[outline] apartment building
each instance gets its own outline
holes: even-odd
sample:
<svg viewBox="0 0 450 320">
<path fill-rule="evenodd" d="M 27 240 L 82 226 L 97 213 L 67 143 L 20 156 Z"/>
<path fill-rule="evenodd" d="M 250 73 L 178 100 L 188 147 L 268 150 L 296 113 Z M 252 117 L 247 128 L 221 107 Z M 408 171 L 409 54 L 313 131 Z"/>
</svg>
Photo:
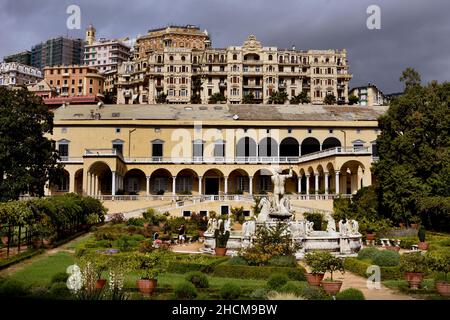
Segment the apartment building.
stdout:
<svg viewBox="0 0 450 320">
<path fill-rule="evenodd" d="M 28 85 L 34 83 L 43 79 L 43 74 L 39 69 L 23 64 L 16 62 L 10 62 L 8 63 L 4 62 L 0 64 L 0 85 L 7 86 L 17 86 Z"/>
</svg>

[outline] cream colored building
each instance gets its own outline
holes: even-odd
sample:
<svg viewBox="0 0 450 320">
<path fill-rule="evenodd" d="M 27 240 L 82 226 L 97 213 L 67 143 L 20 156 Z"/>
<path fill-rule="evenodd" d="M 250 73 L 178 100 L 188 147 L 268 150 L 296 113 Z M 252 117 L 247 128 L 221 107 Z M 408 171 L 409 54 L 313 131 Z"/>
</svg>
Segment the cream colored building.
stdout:
<svg viewBox="0 0 450 320">
<path fill-rule="evenodd" d="M 378 89 L 375 85 L 371 84 L 366 85 L 368 86 L 363 86 L 352 88 L 349 94 L 358 97 L 358 105 L 363 106 L 377 106 L 388 105 L 388 98 L 384 95 L 382 91 Z"/>
<path fill-rule="evenodd" d="M 123 64 L 118 73 L 118 104 L 155 104 L 160 94 L 167 94 L 169 103 L 189 104 L 193 94 L 197 93 L 196 80 L 201 82 L 200 96 L 202 104 L 207 104 L 210 97 L 217 92 L 225 96 L 228 104 L 241 104 L 244 96 L 251 93 L 255 98 L 255 103 L 267 103 L 273 91 L 286 91 L 289 99 L 304 92 L 313 104 L 322 104 L 326 95 L 330 94 L 335 96 L 338 104 L 345 104 L 348 100 L 348 84 L 352 76 L 349 72 L 346 50 L 297 50 L 293 48 L 289 50 L 270 46 L 263 46 L 252 34 L 241 46 L 231 46 L 222 49 L 211 48 L 207 32 L 201 33 L 198 29 L 186 28 L 185 34 L 191 32 L 190 38 L 176 41 L 169 37 L 181 34 L 182 28 L 177 26 L 176 32 L 169 27 L 163 30 L 164 40 L 160 35 L 151 37 L 147 35 L 146 47 L 138 38 L 135 58 L 131 61 Z"/>
<path fill-rule="evenodd" d="M 376 155 L 375 141 L 378 134 L 377 118 L 386 111 L 384 107 L 368 108 L 336 106 L 250 105 L 219 104 L 213 105 L 100 105 L 95 108 L 90 105 L 61 107 L 55 111 L 53 139 L 57 144 L 66 174 L 60 184 L 49 187 L 49 193 L 73 192 L 110 199 L 114 197 L 141 197 L 145 199 L 158 199 L 163 195 L 173 199 L 193 195 L 232 196 L 238 194 L 249 196 L 271 192 L 272 186 L 270 177 L 274 167 L 281 167 L 286 173 L 290 166 L 295 174 L 287 181 L 286 190 L 300 199 L 332 198 L 336 194 L 352 194 L 362 187 L 372 184 L 371 165 Z"/>
</svg>

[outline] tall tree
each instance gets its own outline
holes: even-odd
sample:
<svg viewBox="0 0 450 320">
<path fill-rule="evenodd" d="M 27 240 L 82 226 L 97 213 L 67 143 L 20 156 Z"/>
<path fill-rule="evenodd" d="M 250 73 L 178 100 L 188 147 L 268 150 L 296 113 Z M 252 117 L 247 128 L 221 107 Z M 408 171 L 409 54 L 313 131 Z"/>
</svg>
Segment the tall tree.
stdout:
<svg viewBox="0 0 450 320">
<path fill-rule="evenodd" d="M 288 94 L 284 91 L 273 91 L 269 98 L 268 103 L 271 104 L 284 104 L 288 99 Z"/>
<path fill-rule="evenodd" d="M 328 105 L 332 105 L 336 104 L 336 97 L 332 94 L 327 94 L 324 99 L 324 104 Z"/>
<path fill-rule="evenodd" d="M 249 93 L 244 95 L 243 98 L 242 103 L 245 104 L 254 104 L 255 102 L 255 98 L 252 92 Z"/>
<path fill-rule="evenodd" d="M 18 199 L 21 193 L 27 193 L 38 196 L 43 196 L 45 183 L 56 181 L 62 172 L 61 167 L 57 162 L 58 156 L 54 142 L 47 137 L 53 130 L 53 115 L 43 103 L 41 98 L 25 89 L 15 90 L 10 90 L 4 87 L 0 87 L 0 200 Z"/>
<path fill-rule="evenodd" d="M 402 78 L 405 83 L 405 90 L 404 94 L 392 100 L 388 112 L 379 118 L 379 125 L 381 133 L 377 140 L 379 160 L 374 166 L 374 172 L 379 182 L 379 195 L 383 212 L 395 220 L 406 222 L 413 216 L 422 213 L 423 221 L 428 221 L 431 216 L 443 208 L 435 208 L 435 203 L 449 203 L 450 189 L 450 83 L 439 84 L 435 81 L 422 88 L 420 84 L 420 75 L 412 69 L 407 69 L 403 74 Z M 450 213 L 447 212 L 446 222 L 450 224 Z M 436 197 L 440 197 L 440 201 L 436 201 Z M 428 204 L 436 209 L 429 208 Z M 430 216 L 425 218 L 424 213 Z"/>
</svg>

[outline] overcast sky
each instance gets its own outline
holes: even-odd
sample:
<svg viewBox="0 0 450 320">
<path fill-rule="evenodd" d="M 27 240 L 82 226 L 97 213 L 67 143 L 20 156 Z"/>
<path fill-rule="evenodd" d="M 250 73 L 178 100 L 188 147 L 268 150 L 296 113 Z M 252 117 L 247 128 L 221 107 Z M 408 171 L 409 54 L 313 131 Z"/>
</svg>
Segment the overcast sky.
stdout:
<svg viewBox="0 0 450 320">
<path fill-rule="evenodd" d="M 313 49 L 346 48 L 352 76 L 351 87 L 373 82 L 386 93 L 399 91 L 402 87 L 398 80 L 402 70 L 409 66 L 416 68 L 421 73 L 424 83 L 434 79 L 439 81 L 450 80 L 450 0 L 256 0 L 68 0 L 0 0 L 0 57 L 21 50 L 30 49 L 32 45 L 54 36 L 65 35 L 84 38 L 84 28 L 92 22 L 97 30 L 97 37 L 115 38 L 127 36 L 131 38 L 145 34 L 148 29 L 173 24 L 181 25 L 194 24 L 208 30 L 212 38 L 213 47 L 224 47 L 241 44 L 249 34 L 255 34 L 262 44 L 287 48 L 295 45 L 297 49 Z M 66 26 L 66 9 L 71 3 L 81 7 L 81 30 L 68 30 Z M 369 30 L 366 26 L 367 6 L 377 4 L 381 9 L 381 30 Z"/>
</svg>

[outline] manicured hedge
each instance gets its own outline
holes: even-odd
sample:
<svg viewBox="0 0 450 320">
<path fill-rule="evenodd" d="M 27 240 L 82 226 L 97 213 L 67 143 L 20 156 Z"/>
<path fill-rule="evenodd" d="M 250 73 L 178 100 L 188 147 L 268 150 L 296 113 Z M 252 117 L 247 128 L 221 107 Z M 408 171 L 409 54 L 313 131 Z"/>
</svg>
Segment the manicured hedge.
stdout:
<svg viewBox="0 0 450 320">
<path fill-rule="evenodd" d="M 35 249 L 30 249 L 28 250 L 20 253 L 13 256 L 8 259 L 7 259 L 0 261 L 0 270 L 4 269 L 14 264 L 30 258 L 42 253 L 46 250 L 42 249 L 37 250 Z"/>
<path fill-rule="evenodd" d="M 205 263 L 187 262 L 183 262 L 175 260 L 169 262 L 169 265 L 167 271 L 174 273 L 182 273 L 182 274 L 194 271 L 199 271 L 207 273 L 213 272 L 215 266 L 219 264 L 229 260 L 229 257 L 224 257 L 220 258 L 212 258 Z"/>
<path fill-rule="evenodd" d="M 356 258 L 346 258 L 344 263 L 345 269 L 363 277 L 367 277 L 368 275 L 366 272 L 367 268 L 373 264 L 365 260 L 359 260 Z M 399 279 L 403 279 L 403 274 L 400 270 L 398 266 L 393 267 L 380 267 L 381 275 L 381 281 Z"/>
<path fill-rule="evenodd" d="M 225 264 L 221 264 L 216 266 L 215 265 L 212 275 L 219 277 L 239 278 L 254 279 L 267 279 L 275 273 L 279 273 L 287 275 L 290 280 L 305 281 L 306 279 L 304 274 L 305 272 L 304 268 L 300 267 L 280 267 L 258 266 L 231 265 Z"/>
</svg>

